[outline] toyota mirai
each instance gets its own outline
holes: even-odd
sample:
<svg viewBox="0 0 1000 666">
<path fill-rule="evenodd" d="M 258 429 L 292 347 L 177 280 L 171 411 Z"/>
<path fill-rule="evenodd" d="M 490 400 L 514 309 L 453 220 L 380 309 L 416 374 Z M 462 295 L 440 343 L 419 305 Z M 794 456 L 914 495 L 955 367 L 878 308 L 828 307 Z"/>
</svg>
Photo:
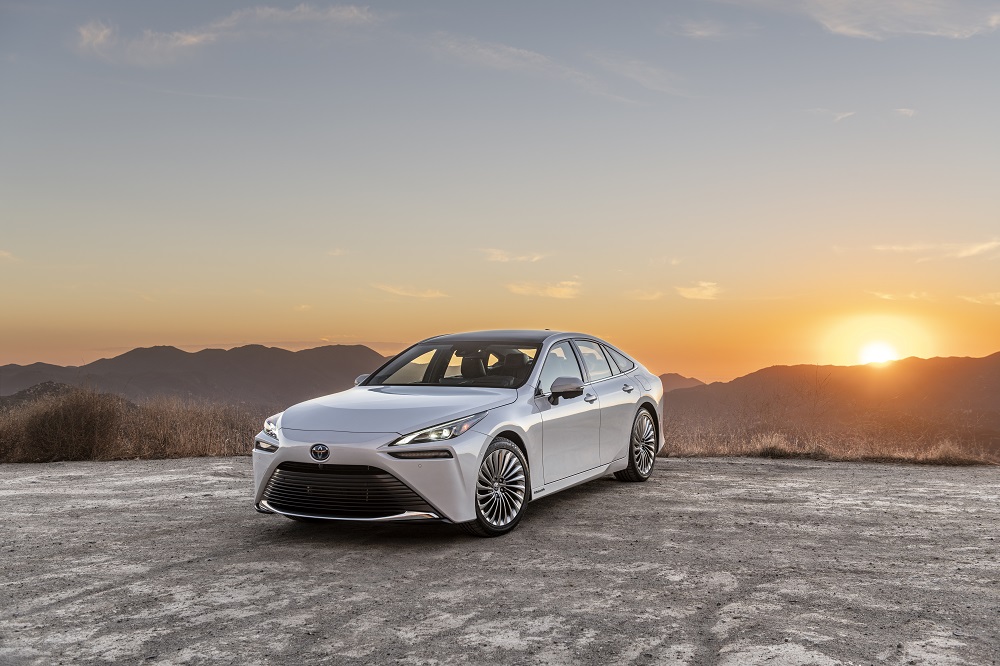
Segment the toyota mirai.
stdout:
<svg viewBox="0 0 1000 666">
<path fill-rule="evenodd" d="M 435 336 L 411 346 L 368 375 L 357 378 L 354 388 L 297 404 L 268 419 L 255 439 L 253 458 L 256 509 L 298 520 L 405 521 L 433 520 L 454 523 L 475 536 L 498 536 L 515 528 L 529 502 L 610 473 L 624 482 L 647 481 L 663 443 L 661 423 L 663 391 L 660 379 L 617 348 L 591 335 L 546 331 L 487 331 Z"/>
</svg>

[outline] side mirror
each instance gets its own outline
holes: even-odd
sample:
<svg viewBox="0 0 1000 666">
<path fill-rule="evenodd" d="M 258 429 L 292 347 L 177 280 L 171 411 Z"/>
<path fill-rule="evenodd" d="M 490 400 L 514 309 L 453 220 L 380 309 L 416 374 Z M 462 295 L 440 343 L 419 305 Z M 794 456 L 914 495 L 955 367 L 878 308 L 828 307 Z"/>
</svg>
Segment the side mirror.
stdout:
<svg viewBox="0 0 1000 666">
<path fill-rule="evenodd" d="M 362 374 L 357 377 L 354 381 L 354 385 L 359 385 L 369 377 L 368 373 L 364 374 Z"/>
<path fill-rule="evenodd" d="M 558 399 L 561 397 L 569 399 L 577 397 L 583 394 L 584 387 L 581 379 L 567 376 L 563 376 L 554 380 L 551 388 L 549 400 L 553 405 L 558 404 Z"/>
</svg>

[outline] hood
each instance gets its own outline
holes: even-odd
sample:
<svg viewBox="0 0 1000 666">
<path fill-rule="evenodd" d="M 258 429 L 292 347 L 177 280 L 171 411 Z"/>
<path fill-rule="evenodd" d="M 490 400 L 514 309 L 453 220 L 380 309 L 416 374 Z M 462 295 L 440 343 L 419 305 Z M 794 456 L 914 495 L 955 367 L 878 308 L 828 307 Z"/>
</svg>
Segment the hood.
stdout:
<svg viewBox="0 0 1000 666">
<path fill-rule="evenodd" d="M 464 387 L 375 386 L 371 387 L 359 386 L 345 391 L 297 404 L 284 411 L 279 422 L 280 429 L 312 431 L 337 431 L 363 433 L 390 432 L 405 434 L 454 419 L 511 403 L 517 398 L 517 390 Z"/>
</svg>

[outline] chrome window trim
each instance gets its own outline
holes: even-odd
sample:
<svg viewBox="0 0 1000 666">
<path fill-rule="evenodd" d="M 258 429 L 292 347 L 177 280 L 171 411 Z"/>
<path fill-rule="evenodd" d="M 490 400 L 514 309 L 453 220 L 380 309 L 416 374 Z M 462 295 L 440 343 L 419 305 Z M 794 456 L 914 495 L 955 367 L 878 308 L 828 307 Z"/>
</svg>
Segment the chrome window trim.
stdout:
<svg viewBox="0 0 1000 666">
<path fill-rule="evenodd" d="M 611 350 L 618 353 L 632 364 L 632 368 L 620 372 L 619 374 L 627 374 L 634 371 L 638 365 L 636 361 L 622 351 L 607 343 L 603 342 L 599 343 L 607 350 Z M 612 360 L 617 367 L 617 363 L 612 357 L 611 362 Z"/>
<path fill-rule="evenodd" d="M 590 379 L 590 375 L 589 370 L 583 361 L 581 352 L 576 347 L 576 341 L 582 341 L 591 342 L 597 344 L 609 365 L 609 368 L 617 368 L 617 364 L 613 362 L 613 360 L 608 358 L 603 349 L 604 343 L 594 339 L 588 338 L 572 338 L 574 351 L 578 356 L 578 360 L 585 375 L 588 380 L 583 384 L 586 386 L 597 384 L 627 374 L 627 372 L 618 371 L 610 376 L 596 380 Z"/>
</svg>

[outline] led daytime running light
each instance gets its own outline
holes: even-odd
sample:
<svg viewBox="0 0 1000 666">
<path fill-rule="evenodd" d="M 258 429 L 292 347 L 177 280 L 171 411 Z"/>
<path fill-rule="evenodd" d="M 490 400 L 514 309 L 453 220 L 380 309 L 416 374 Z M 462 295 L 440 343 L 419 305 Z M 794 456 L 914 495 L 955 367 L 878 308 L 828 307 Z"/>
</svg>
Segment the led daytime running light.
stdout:
<svg viewBox="0 0 1000 666">
<path fill-rule="evenodd" d="M 418 443 L 442 441 L 452 439 L 465 433 L 486 416 L 486 411 L 448 422 L 406 435 L 392 443 L 391 446 L 399 446 Z"/>
</svg>

